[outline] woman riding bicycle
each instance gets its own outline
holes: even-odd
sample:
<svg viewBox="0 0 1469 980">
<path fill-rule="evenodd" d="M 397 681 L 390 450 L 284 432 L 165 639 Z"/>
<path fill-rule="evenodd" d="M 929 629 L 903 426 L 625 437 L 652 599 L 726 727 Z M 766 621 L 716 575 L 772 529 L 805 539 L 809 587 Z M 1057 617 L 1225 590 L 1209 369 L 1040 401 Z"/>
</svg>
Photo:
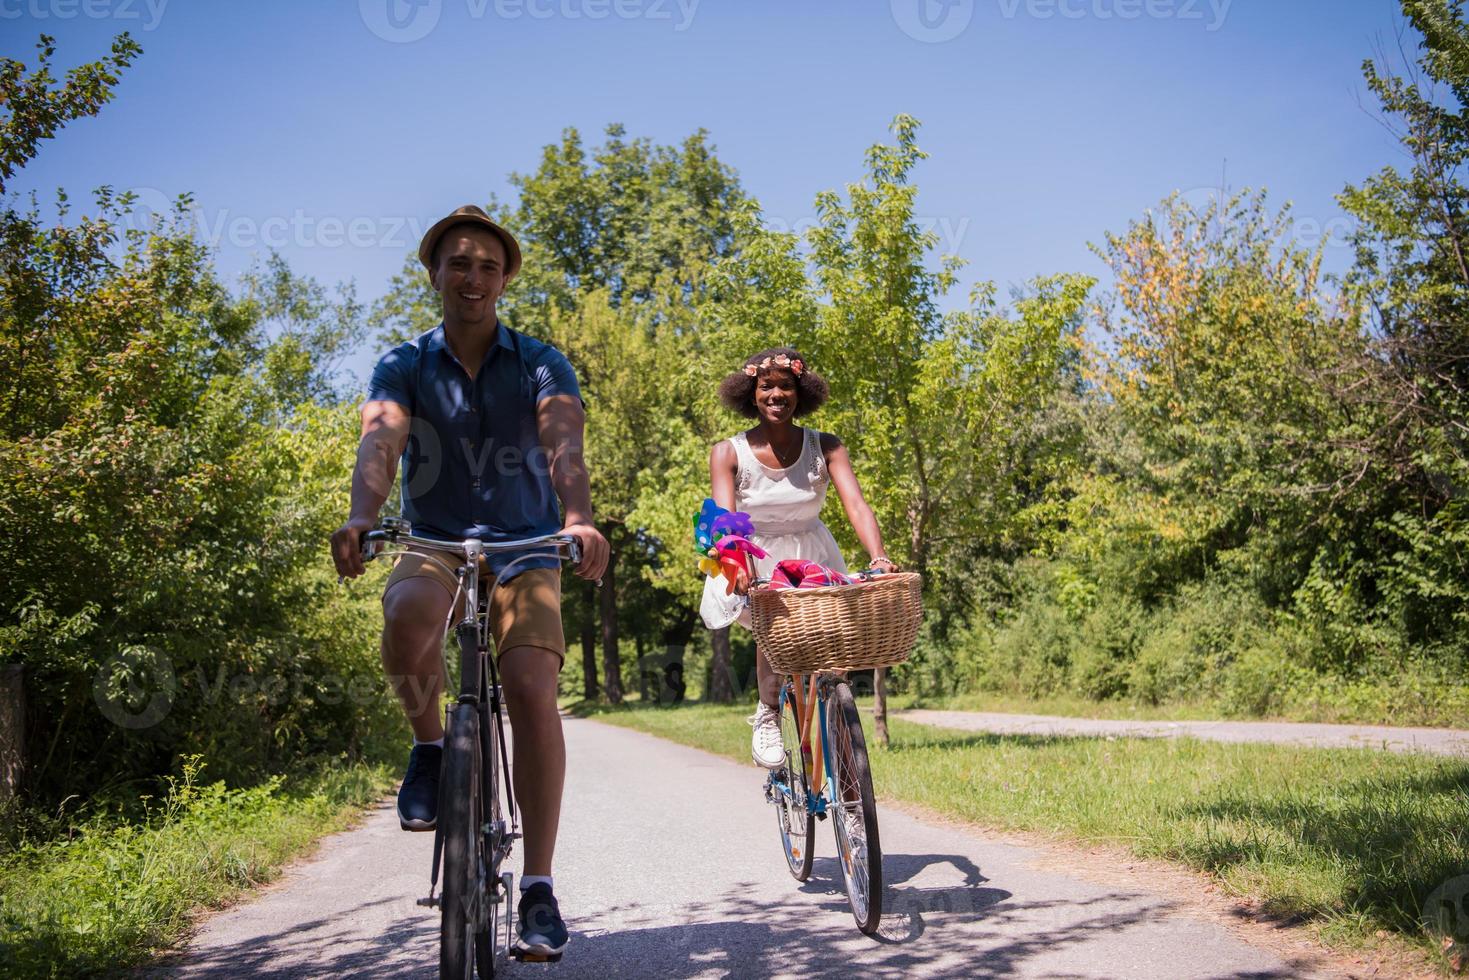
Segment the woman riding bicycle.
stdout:
<svg viewBox="0 0 1469 980">
<path fill-rule="evenodd" d="M 792 347 L 766 349 L 746 359 L 742 369 L 725 377 L 718 390 L 723 404 L 759 424 L 713 446 L 710 460 L 712 497 L 721 508 L 749 513 L 755 528 L 749 539 L 768 553 L 766 558 L 757 560 L 757 574 L 767 578 L 781 559 L 805 559 L 842 573 L 848 570 L 836 542 L 820 517 L 828 485 L 834 483 L 846 514 L 873 567 L 890 573 L 898 567 L 886 557 L 878 524 L 861 491 L 845 446 L 836 436 L 796 425 L 794 419 L 810 414 L 825 402 L 830 392 L 825 381 L 806 367 L 806 359 Z M 752 758 L 767 769 L 779 767 L 784 759 L 778 720 L 778 701 L 781 681 L 757 647 L 756 659 L 760 701 L 753 717 Z M 708 628 L 717 629 L 738 622 L 749 628 L 748 577 L 742 573 L 731 593 L 723 577 L 707 579 L 701 604 L 701 614 Z"/>
</svg>

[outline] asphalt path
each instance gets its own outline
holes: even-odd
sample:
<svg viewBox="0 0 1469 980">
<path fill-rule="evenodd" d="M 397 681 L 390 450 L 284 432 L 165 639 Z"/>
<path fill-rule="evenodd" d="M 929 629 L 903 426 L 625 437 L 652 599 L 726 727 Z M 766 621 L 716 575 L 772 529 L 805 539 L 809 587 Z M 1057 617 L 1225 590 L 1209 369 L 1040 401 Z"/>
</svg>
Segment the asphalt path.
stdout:
<svg viewBox="0 0 1469 980">
<path fill-rule="evenodd" d="M 1098 876 L 1032 849 L 879 805 L 886 888 L 881 936 L 868 938 L 856 930 L 839 883 L 831 830 L 820 824 L 813 878 L 798 885 L 785 869 L 772 808 L 763 800 L 759 770 L 635 732 L 589 720 L 566 720 L 570 764 L 557 863 L 557 891 L 573 937 L 564 960 L 552 966 L 502 962 L 501 975 L 516 977 L 959 977 L 1271 978 L 1310 975 L 1309 962 L 1288 960 L 1177 896 L 1131 883 L 1098 884 Z M 317 852 L 253 898 L 207 919 L 183 953 L 157 975 L 192 978 L 437 976 L 437 913 L 413 904 L 427 892 L 432 835 L 402 833 L 386 801 L 354 829 L 327 838 Z"/>
<path fill-rule="evenodd" d="M 1469 757 L 1469 731 L 1452 729 L 1309 723 L 1221 721 L 1144 721 L 1085 719 L 1038 715 L 916 709 L 898 712 L 894 715 L 921 724 L 970 731 L 981 731 L 1010 735 L 1054 735 L 1106 737 L 1188 737 L 1219 742 L 1288 744 L 1324 748 L 1361 748 Z"/>
</svg>

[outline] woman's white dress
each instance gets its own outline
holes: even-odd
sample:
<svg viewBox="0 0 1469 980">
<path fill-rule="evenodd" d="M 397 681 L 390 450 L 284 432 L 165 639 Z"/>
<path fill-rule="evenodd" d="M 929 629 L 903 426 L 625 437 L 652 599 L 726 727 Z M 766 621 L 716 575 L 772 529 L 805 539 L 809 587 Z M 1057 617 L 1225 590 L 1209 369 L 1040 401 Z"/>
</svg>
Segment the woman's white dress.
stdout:
<svg viewBox="0 0 1469 980">
<path fill-rule="evenodd" d="M 734 447 L 738 461 L 735 485 L 735 510 L 750 514 L 755 530 L 749 539 L 768 553 L 765 559 L 756 559 L 757 574 L 768 578 L 779 561 L 786 559 L 807 559 L 844 573 L 848 570 L 836 541 L 819 517 L 830 481 L 818 431 L 803 427 L 802 455 L 790 466 L 783 469 L 766 466 L 757 459 L 743 431 L 728 440 Z M 737 621 L 748 628 L 750 620 L 745 597 L 726 593 L 726 580 L 721 576 L 709 576 L 706 581 L 700 609 L 703 620 L 710 629 L 718 629 Z"/>
</svg>

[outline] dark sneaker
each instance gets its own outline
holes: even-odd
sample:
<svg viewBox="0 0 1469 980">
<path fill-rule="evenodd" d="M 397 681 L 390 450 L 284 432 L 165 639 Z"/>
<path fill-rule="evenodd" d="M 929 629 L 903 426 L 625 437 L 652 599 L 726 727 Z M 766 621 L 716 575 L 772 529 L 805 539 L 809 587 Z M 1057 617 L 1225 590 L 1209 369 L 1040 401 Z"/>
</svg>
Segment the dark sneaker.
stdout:
<svg viewBox="0 0 1469 980">
<path fill-rule="evenodd" d="M 517 952 L 527 958 L 545 957 L 559 959 L 569 940 L 568 932 L 560 915 L 558 903 L 549 885 L 539 882 L 522 891 L 518 909 L 519 940 L 517 944 Z"/>
<path fill-rule="evenodd" d="M 408 831 L 431 831 L 435 829 L 439 787 L 440 769 L 443 751 L 441 747 L 427 744 L 415 744 L 411 753 L 407 771 L 397 797 L 397 811 L 402 829 Z"/>
</svg>

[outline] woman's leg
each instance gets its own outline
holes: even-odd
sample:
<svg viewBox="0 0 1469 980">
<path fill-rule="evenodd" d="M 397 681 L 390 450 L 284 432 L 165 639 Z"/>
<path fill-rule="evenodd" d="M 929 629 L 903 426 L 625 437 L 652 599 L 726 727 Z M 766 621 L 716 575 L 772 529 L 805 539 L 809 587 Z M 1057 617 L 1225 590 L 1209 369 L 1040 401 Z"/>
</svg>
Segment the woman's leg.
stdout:
<svg viewBox="0 0 1469 980">
<path fill-rule="evenodd" d="M 780 691 L 782 680 L 781 675 L 774 671 L 768 662 L 763 651 L 757 645 L 756 654 L 757 679 L 759 690 L 760 701 L 773 710 L 778 708 Z"/>
</svg>

